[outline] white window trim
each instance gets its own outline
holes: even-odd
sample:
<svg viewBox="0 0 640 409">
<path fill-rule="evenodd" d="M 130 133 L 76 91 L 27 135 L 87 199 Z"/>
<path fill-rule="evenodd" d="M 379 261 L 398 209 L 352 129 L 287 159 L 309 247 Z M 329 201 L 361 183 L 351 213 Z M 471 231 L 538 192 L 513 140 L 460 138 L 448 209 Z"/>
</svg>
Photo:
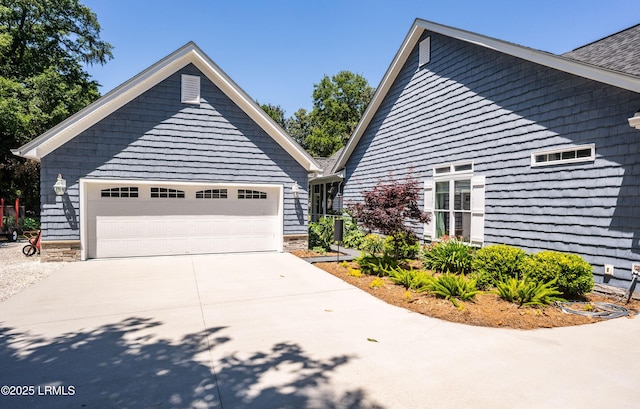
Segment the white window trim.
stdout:
<svg viewBox="0 0 640 409">
<path fill-rule="evenodd" d="M 593 162 L 595 159 L 595 144 L 588 144 L 586 145 L 571 146 L 549 150 L 536 151 L 531 153 L 531 167 L 550 166 L 561 164 L 579 163 L 586 162 Z M 586 149 L 590 149 L 592 154 L 588 157 L 555 160 L 551 161 L 539 162 L 536 161 L 536 156 L 562 153 L 574 151 L 584 150 Z"/>
<path fill-rule="evenodd" d="M 473 175 L 474 171 L 474 162 L 460 162 L 456 163 L 437 165 L 433 167 L 433 180 L 450 179 L 460 179 L 469 178 Z M 457 167 L 461 167 L 464 166 L 470 166 L 472 167 L 469 169 L 455 171 Z M 441 169 L 449 167 L 449 171 L 443 173 Z M 437 173 L 439 169 L 441 173 Z"/>
<path fill-rule="evenodd" d="M 471 182 L 471 196 L 470 211 L 463 211 L 471 214 L 471 229 L 468 245 L 483 247 L 484 241 L 484 211 L 485 203 L 484 198 L 485 180 L 485 176 L 481 175 L 474 175 L 475 168 L 473 162 L 456 162 L 458 163 L 445 164 L 434 166 L 433 171 L 433 177 L 424 181 L 425 199 L 425 211 L 431 215 L 431 222 L 424 224 L 424 239 L 434 242 L 442 240 L 436 237 L 435 207 L 435 192 L 436 182 L 448 181 L 452 183 L 457 180 L 462 180 L 469 179 Z M 449 167 L 449 172 L 445 173 L 436 174 L 436 169 L 439 169 Z M 471 165 L 471 169 L 456 171 L 456 167 L 465 166 Z M 450 194 L 454 193 L 450 188 Z M 427 194 L 429 198 L 427 204 Z"/>
</svg>

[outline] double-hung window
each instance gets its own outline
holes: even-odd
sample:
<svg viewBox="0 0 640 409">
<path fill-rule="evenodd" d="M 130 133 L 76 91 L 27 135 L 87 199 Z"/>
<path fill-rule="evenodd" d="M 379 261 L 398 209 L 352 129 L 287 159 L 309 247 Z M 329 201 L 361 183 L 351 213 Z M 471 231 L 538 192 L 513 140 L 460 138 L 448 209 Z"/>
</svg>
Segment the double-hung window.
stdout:
<svg viewBox="0 0 640 409">
<path fill-rule="evenodd" d="M 431 213 L 431 221 L 425 225 L 425 240 L 437 240 L 447 237 L 454 237 L 469 243 L 483 244 L 484 222 L 484 176 L 474 176 L 473 164 L 468 163 L 437 166 L 434 170 L 433 179 L 425 181 L 425 211 Z"/>
<path fill-rule="evenodd" d="M 470 179 L 435 181 L 435 219 L 436 237 L 440 238 L 444 236 L 459 237 L 466 242 L 470 242 L 471 216 L 471 180 Z"/>
</svg>

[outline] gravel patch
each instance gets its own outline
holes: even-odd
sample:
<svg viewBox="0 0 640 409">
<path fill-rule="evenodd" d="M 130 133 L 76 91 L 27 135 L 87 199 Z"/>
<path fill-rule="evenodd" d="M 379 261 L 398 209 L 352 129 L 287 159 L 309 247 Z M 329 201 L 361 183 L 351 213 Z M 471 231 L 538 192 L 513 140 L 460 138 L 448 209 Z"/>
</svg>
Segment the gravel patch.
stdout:
<svg viewBox="0 0 640 409">
<path fill-rule="evenodd" d="M 22 291 L 58 270 L 68 263 L 60 262 L 41 263 L 39 255 L 28 257 L 24 256 L 22 252 L 23 247 L 28 244 L 26 240 L 22 240 L 18 242 L 12 242 L 0 241 L 0 302 L 1 302 Z"/>
</svg>

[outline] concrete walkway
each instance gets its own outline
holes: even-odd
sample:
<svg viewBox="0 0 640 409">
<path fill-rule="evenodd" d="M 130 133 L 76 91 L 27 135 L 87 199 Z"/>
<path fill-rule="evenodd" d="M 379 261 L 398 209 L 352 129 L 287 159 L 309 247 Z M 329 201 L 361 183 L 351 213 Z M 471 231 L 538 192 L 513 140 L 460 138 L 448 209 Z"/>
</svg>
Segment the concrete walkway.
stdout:
<svg viewBox="0 0 640 409">
<path fill-rule="evenodd" d="M 304 260 L 312 264 L 322 262 L 329 262 L 340 261 L 338 262 L 347 261 L 351 261 L 361 255 L 361 252 L 357 250 L 347 248 L 339 247 L 335 245 L 331 245 L 331 251 L 339 253 L 339 255 L 335 256 L 322 256 L 305 258 Z"/>
<path fill-rule="evenodd" d="M 0 396 L 1 408 L 493 408 L 639 408 L 640 320 L 624 318 L 586 326 L 524 332 L 459 325 L 433 319 L 390 306 L 288 254 L 194 256 L 92 261 L 69 264 L 48 278 L 0 304 L 0 385 L 28 386 L 2 390 L 31 396 Z"/>
</svg>

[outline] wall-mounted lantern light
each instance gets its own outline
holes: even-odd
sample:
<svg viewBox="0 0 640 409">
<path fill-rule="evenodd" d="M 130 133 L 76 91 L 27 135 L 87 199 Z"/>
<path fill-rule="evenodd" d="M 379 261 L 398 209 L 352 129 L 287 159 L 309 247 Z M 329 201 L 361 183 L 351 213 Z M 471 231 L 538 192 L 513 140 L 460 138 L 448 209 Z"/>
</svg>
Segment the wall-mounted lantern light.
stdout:
<svg viewBox="0 0 640 409">
<path fill-rule="evenodd" d="M 291 191 L 292 189 L 292 194 L 295 199 L 299 198 L 299 196 L 300 186 L 296 183 L 298 182 L 294 182 L 294 186 L 293 184 Z"/>
<path fill-rule="evenodd" d="M 640 111 L 638 111 L 633 117 L 629 118 L 628 119 L 629 124 L 630 126 L 635 128 L 640 129 Z"/>
<path fill-rule="evenodd" d="M 66 190 L 66 181 L 62 178 L 61 174 L 58 174 L 57 180 L 53 187 L 56 194 L 56 195 L 60 196 L 65 194 Z"/>
</svg>

